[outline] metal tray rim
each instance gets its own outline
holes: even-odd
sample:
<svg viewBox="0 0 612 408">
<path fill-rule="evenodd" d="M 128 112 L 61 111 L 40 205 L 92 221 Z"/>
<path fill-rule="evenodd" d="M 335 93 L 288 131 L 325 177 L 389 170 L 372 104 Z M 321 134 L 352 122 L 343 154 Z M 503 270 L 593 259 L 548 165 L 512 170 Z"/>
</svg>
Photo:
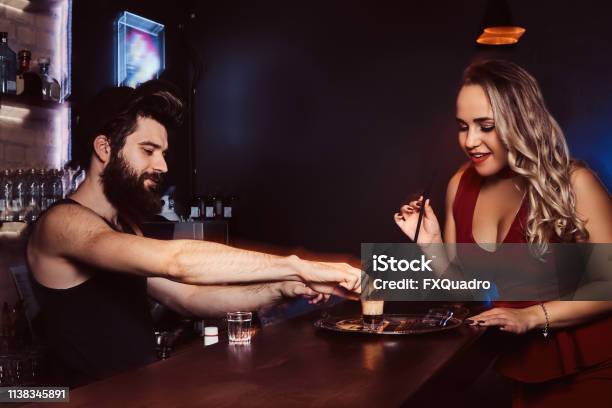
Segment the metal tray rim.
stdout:
<svg viewBox="0 0 612 408">
<path fill-rule="evenodd" d="M 313 325 L 317 328 L 335 332 L 358 334 L 379 335 L 420 335 L 436 333 L 455 329 L 462 325 L 463 321 L 459 318 L 453 317 L 449 318 L 449 323 L 445 326 L 438 326 L 428 330 L 415 330 L 393 331 L 384 331 L 376 332 L 361 330 L 347 330 L 335 326 L 335 322 L 343 320 L 358 319 L 361 317 L 357 315 L 340 317 L 337 316 L 318 319 Z M 425 314 L 411 313 L 407 314 L 385 314 L 384 317 L 400 317 L 421 318 L 425 317 Z M 328 324 L 334 322 L 334 325 Z"/>
</svg>

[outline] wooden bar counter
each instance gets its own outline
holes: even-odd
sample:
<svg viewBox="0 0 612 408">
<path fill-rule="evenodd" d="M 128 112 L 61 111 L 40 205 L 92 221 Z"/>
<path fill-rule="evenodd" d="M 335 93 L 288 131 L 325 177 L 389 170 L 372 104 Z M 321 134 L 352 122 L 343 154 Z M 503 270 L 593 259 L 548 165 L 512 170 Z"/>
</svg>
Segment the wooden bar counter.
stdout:
<svg viewBox="0 0 612 408">
<path fill-rule="evenodd" d="M 351 406 L 396 407 L 422 399 L 454 399 L 453 392 L 459 395 L 493 358 L 482 344 L 485 330 L 464 325 L 454 330 L 432 334 L 415 336 L 396 335 L 388 336 L 335 333 L 316 329 L 312 324 L 322 315 L 320 310 L 259 330 L 249 345 L 230 345 L 223 333 L 218 344 L 205 347 L 200 340 L 173 354 L 170 358 L 142 368 L 72 390 L 70 394 L 70 406 L 81 407 L 104 406 L 131 407 L 192 407 Z M 359 303 L 346 301 L 332 307 L 327 312 L 335 316 L 359 314 Z"/>
</svg>

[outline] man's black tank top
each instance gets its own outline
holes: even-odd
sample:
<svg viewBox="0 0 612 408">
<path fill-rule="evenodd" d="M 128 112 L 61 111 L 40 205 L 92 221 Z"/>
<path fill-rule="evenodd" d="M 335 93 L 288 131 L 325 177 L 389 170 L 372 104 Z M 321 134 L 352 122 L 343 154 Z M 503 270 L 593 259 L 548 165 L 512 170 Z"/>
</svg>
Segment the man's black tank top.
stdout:
<svg viewBox="0 0 612 408">
<path fill-rule="evenodd" d="M 81 264 L 80 270 L 91 277 L 79 285 L 66 289 L 53 289 L 42 285 L 30 274 L 36 296 L 41 306 L 41 318 L 46 341 L 54 360 L 55 370 L 62 377 L 58 379 L 63 385 L 74 387 L 123 371 L 150 363 L 156 360 L 153 322 L 150 312 L 147 294 L 147 282 L 145 277 L 113 272 Z M 80 204 L 69 198 L 57 202 L 53 205 Z M 115 228 L 105 220 L 111 228 Z"/>
</svg>

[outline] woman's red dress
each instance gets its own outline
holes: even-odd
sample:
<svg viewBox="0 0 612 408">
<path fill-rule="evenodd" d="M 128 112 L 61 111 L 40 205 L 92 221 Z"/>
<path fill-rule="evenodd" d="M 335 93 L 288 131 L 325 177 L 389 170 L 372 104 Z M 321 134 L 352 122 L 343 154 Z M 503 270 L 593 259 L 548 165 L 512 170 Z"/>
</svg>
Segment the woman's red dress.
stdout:
<svg viewBox="0 0 612 408">
<path fill-rule="evenodd" d="M 612 407 L 612 315 L 582 325 L 550 331 L 546 339 L 539 330 L 522 335 L 508 335 L 508 341 L 500 345 L 504 349 L 497 363 L 497 368 L 503 375 L 516 380 L 516 390 L 513 397 L 513 407 Z M 473 214 L 483 179 L 471 165 L 464 172 L 460 180 L 453 207 L 457 243 L 475 243 L 472 232 Z M 526 243 L 524 226 L 527 215 L 527 200 L 524 200 L 521 208 L 515 218 L 503 243 Z M 493 302 L 494 307 L 524 308 L 541 302 L 500 302 Z M 493 253 L 483 250 L 480 255 L 484 258 L 491 257 Z M 473 250 L 469 256 L 475 256 Z"/>
</svg>

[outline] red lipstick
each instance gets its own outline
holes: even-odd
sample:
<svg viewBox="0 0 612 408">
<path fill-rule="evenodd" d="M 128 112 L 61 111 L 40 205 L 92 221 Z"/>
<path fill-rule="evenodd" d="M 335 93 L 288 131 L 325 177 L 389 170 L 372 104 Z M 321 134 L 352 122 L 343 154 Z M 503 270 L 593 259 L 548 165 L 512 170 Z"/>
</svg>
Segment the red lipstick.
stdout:
<svg viewBox="0 0 612 408">
<path fill-rule="evenodd" d="M 469 153 L 470 160 L 475 164 L 478 164 L 484 162 L 490 155 L 491 157 L 491 153 Z"/>
</svg>

